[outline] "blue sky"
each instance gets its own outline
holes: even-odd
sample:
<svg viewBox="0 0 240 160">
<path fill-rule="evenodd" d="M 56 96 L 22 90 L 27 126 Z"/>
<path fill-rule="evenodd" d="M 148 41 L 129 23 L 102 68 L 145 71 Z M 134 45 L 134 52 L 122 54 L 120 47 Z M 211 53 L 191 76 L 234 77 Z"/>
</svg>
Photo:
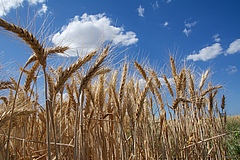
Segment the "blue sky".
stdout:
<svg viewBox="0 0 240 160">
<path fill-rule="evenodd" d="M 240 64 L 239 62 L 240 58 L 240 0 L 234 0 L 147 0 L 103 0 L 99 1 L 95 0 L 13 0 L 0 0 L 0 17 L 7 20 L 28 28 L 37 34 L 41 39 L 48 34 L 49 45 L 69 45 L 72 49 L 66 53 L 70 56 L 76 56 L 77 52 L 83 54 L 98 47 L 103 41 L 112 41 L 121 48 L 128 48 L 125 54 L 132 56 L 144 57 L 147 56 L 149 62 L 156 66 L 156 68 L 161 68 L 171 53 L 175 56 L 179 65 L 184 62 L 192 64 L 197 68 L 206 69 L 210 67 L 213 74 L 211 79 L 214 84 L 223 84 L 223 88 L 219 93 L 219 98 L 224 93 L 226 97 L 226 109 L 229 114 L 240 114 L 240 76 L 239 72 Z M 0 33 L 0 55 L 1 59 L 0 63 L 4 69 L 9 71 L 10 76 L 13 72 L 9 67 L 21 67 L 31 53 L 29 49 L 7 34 L 2 31 Z M 37 32 L 46 18 L 44 35 L 41 35 Z M 35 16 L 34 22 L 31 25 L 30 21 Z"/>
</svg>

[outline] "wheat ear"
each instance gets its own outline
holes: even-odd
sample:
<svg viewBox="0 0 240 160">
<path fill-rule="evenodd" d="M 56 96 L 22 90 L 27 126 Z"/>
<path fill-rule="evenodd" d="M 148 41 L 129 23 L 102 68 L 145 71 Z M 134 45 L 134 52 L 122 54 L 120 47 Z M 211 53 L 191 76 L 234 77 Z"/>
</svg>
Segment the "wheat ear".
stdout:
<svg viewBox="0 0 240 160">
<path fill-rule="evenodd" d="M 15 25 L 8 22 L 0 18 L 0 26 L 6 30 L 11 32 L 14 33 L 26 43 L 27 43 L 34 52 L 35 53 L 37 58 L 42 66 L 46 66 L 46 57 L 43 46 L 36 38 L 37 37 L 34 37 L 32 33 L 31 33 L 27 30 Z"/>
<path fill-rule="evenodd" d="M 102 53 L 96 61 L 94 65 L 91 67 L 87 73 L 83 78 L 81 82 L 79 90 L 80 90 L 84 89 L 90 80 L 96 73 L 98 70 L 99 72 L 99 69 L 105 59 L 109 53 L 109 47 L 110 46 L 106 47 Z"/>
<path fill-rule="evenodd" d="M 13 88 L 13 83 L 8 81 L 0 81 L 0 90 L 7 89 L 13 89 L 14 87 Z"/>
<path fill-rule="evenodd" d="M 25 81 L 24 87 L 23 87 L 26 93 L 27 93 L 30 88 L 31 83 L 35 76 L 35 73 L 39 66 L 39 62 L 37 60 L 35 63 L 30 70 L 31 71 L 28 71 L 26 80 Z"/>
<path fill-rule="evenodd" d="M 55 85 L 55 91 L 56 93 L 61 89 L 64 84 L 73 73 L 75 72 L 82 66 L 87 62 L 91 60 L 96 53 L 96 51 L 92 52 L 86 56 L 82 59 L 81 58 L 76 62 L 73 64 L 68 68 L 62 72 L 57 81 Z"/>
<path fill-rule="evenodd" d="M 126 81 L 127 69 L 127 65 L 125 64 L 124 63 L 123 70 L 120 86 L 119 93 L 119 102 L 122 103 L 123 94 Z"/>
</svg>

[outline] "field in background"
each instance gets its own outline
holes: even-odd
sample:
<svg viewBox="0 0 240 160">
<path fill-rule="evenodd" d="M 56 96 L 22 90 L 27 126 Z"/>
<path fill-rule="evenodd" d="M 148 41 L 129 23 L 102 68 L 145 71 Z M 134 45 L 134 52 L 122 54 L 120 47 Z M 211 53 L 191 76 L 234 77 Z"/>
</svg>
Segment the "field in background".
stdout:
<svg viewBox="0 0 240 160">
<path fill-rule="evenodd" d="M 59 46 L 47 47 L 27 30 L 1 19 L 0 20 L 0 28 L 13 33 L 31 48 L 33 53 L 23 67 L 19 69 L 20 73 L 18 80 L 9 76 L 9 81 L 0 81 L 0 89 L 8 94 L 1 96 L 0 113 L 0 159 L 133 159 L 231 159 L 238 157 L 240 149 L 237 139 L 239 139 L 238 124 L 230 118 L 226 118 L 225 107 L 225 97 L 221 95 L 223 100 L 217 100 L 218 90 L 223 86 L 215 86 L 208 80 L 210 70 L 205 71 L 199 76 L 189 67 L 182 65 L 176 65 L 174 59 L 170 56 L 169 65 L 170 73 L 159 73 L 148 66 L 143 65 L 137 62 L 124 62 L 117 70 L 109 64 L 113 46 L 105 44 L 102 48 L 88 54 L 84 57 L 79 57 L 76 62 L 66 67 L 59 66 L 55 67 L 48 63 L 49 54 L 63 53 L 68 50 L 68 46 Z M 44 97 L 39 97 L 39 91 L 38 74 L 44 74 Z M 44 104 L 39 103 L 39 99 L 44 99 Z M 178 68 L 175 66 L 183 66 Z"/>
</svg>

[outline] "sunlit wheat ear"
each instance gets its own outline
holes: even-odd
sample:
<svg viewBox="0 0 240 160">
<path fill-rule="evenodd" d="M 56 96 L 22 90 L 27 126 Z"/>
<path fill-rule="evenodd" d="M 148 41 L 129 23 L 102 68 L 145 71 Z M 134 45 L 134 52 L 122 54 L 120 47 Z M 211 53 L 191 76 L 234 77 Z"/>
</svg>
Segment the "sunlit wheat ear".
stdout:
<svg viewBox="0 0 240 160">
<path fill-rule="evenodd" d="M 29 45 L 29 46 L 34 52 L 35 53 L 37 58 L 42 66 L 46 66 L 46 57 L 43 46 L 29 31 L 24 29 L 20 27 L 10 23 L 0 18 L 0 26 L 6 30 L 16 34 L 18 37 L 22 39 L 25 43 Z"/>
<path fill-rule="evenodd" d="M 24 86 L 23 87 L 24 91 L 27 93 L 30 88 L 31 83 L 33 80 L 35 76 L 35 73 L 39 66 L 40 65 L 38 61 L 35 62 L 35 63 L 28 72 L 27 75 Z"/>
<path fill-rule="evenodd" d="M 166 76 L 167 75 L 163 75 L 164 80 L 166 84 L 170 94 L 171 94 L 172 97 L 174 97 L 174 93 L 170 83 L 169 82 Z"/>
<path fill-rule="evenodd" d="M 210 70 L 209 69 L 205 71 L 206 72 L 202 74 L 201 79 L 199 85 L 199 90 L 202 91 L 202 89 L 208 77 Z"/>
<path fill-rule="evenodd" d="M 66 88 L 68 95 L 69 99 L 69 103 L 71 107 L 71 108 L 76 109 L 76 105 L 77 107 L 76 103 L 73 92 L 72 87 L 72 85 L 69 85 L 67 82 L 66 87 Z"/>
<path fill-rule="evenodd" d="M 160 81 L 159 78 L 154 70 L 150 69 L 149 72 L 154 81 L 157 88 L 160 89 L 161 87 L 162 86 Z"/>
<path fill-rule="evenodd" d="M 172 73 L 172 75 L 175 81 L 175 83 L 177 83 L 178 77 L 175 63 L 173 57 L 170 57 L 170 61 Z"/>
<path fill-rule="evenodd" d="M 122 103 L 123 94 L 126 81 L 127 71 L 128 68 L 126 63 L 125 65 L 124 63 L 122 76 L 121 80 L 119 92 L 119 102 Z"/>
<path fill-rule="evenodd" d="M 177 98 L 173 101 L 172 106 L 172 108 L 175 109 L 177 108 L 179 103 L 181 102 L 190 103 L 191 101 L 184 98 Z"/>
<path fill-rule="evenodd" d="M 14 87 L 12 82 L 8 81 L 0 81 L 0 90 L 7 89 L 13 89 L 13 87 Z"/>
<path fill-rule="evenodd" d="M 69 49 L 69 47 L 65 46 L 56 46 L 58 47 L 48 48 L 46 49 L 46 53 L 47 55 L 52 54 L 59 53 L 63 53 Z"/>
<path fill-rule="evenodd" d="M 103 68 L 99 69 L 99 70 L 95 72 L 94 76 L 103 75 L 108 73 L 112 70 L 108 68 Z"/>
<path fill-rule="evenodd" d="M 95 57 L 96 51 L 95 51 L 93 52 L 92 52 L 83 58 L 84 59 L 79 58 L 79 60 L 71 65 L 71 66 L 62 72 L 57 81 L 55 85 L 55 92 L 58 93 L 59 91 L 67 80 L 68 80 L 68 78 L 82 66 L 93 58 L 94 55 Z"/>
<path fill-rule="evenodd" d="M 145 71 L 139 63 L 135 62 L 134 63 L 135 67 L 137 68 L 145 80 L 147 80 L 147 75 Z"/>
<path fill-rule="evenodd" d="M 86 117 L 90 112 L 91 106 L 91 102 L 93 102 L 93 98 L 90 90 L 86 87 L 84 91 L 86 96 L 86 100 L 84 110 L 84 116 Z"/>
<path fill-rule="evenodd" d="M 216 90 L 222 88 L 222 86 L 214 86 L 212 87 L 208 87 L 206 90 L 202 91 L 201 97 L 202 96 L 203 97 L 204 96 L 208 93 L 214 90 Z"/>
<path fill-rule="evenodd" d="M 183 68 L 180 73 L 179 78 L 178 76 L 176 87 L 176 91 L 177 97 L 182 97 L 185 92 L 187 80 L 186 79 L 186 72 L 185 68 Z"/>
<path fill-rule="evenodd" d="M 80 90 L 85 88 L 88 83 L 93 77 L 98 70 L 101 69 L 101 66 L 105 59 L 109 53 L 109 47 L 110 46 L 106 47 L 98 58 L 93 66 L 91 66 L 91 67 L 81 81 L 80 88 Z"/>
<path fill-rule="evenodd" d="M 14 90 L 15 89 L 16 89 L 18 85 L 17 81 L 14 79 L 14 78 L 10 77 L 11 82 Z M 21 88 L 20 87 L 20 89 L 21 89 Z"/>
<path fill-rule="evenodd" d="M 55 94 L 54 81 L 53 77 L 49 74 L 47 74 L 47 78 L 48 88 L 48 93 L 50 102 L 52 102 L 53 98 Z"/>
</svg>

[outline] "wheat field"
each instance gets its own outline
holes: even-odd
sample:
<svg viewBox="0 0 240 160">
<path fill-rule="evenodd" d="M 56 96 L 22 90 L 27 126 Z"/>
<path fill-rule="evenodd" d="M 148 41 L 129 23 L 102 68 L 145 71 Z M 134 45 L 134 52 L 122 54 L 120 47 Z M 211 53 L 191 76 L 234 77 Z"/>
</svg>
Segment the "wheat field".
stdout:
<svg viewBox="0 0 240 160">
<path fill-rule="evenodd" d="M 111 44 L 103 44 L 102 48 L 89 53 L 85 57 L 80 57 L 68 67 L 58 66 L 54 67 L 47 63 L 50 55 L 67 51 L 69 47 L 63 46 L 46 47 L 38 38 L 28 30 L 0 18 L 0 27 L 4 30 L 13 34 L 26 44 L 32 50 L 32 54 L 23 67 L 19 69 L 19 79 L 9 77 L 7 81 L 0 81 L 0 90 L 9 93 L 0 97 L 0 159 L 32 159 L 36 160 L 51 159 L 100 160 L 115 159 L 131 160 L 174 159 L 226 159 L 226 153 L 227 149 L 225 143 L 226 130 L 225 96 L 220 100 L 216 98 L 222 86 L 212 84 L 209 80 L 210 70 L 204 71 L 199 77 L 190 67 L 176 63 L 173 57 L 169 57 L 169 67 L 170 73 L 161 73 L 136 61 L 125 62 L 115 70 L 109 63 L 109 58 L 113 52 Z M 39 87 L 38 83 L 39 73 L 43 73 L 44 89 L 44 95 L 39 95 Z M 41 99 L 45 103 L 40 103 Z"/>
</svg>

